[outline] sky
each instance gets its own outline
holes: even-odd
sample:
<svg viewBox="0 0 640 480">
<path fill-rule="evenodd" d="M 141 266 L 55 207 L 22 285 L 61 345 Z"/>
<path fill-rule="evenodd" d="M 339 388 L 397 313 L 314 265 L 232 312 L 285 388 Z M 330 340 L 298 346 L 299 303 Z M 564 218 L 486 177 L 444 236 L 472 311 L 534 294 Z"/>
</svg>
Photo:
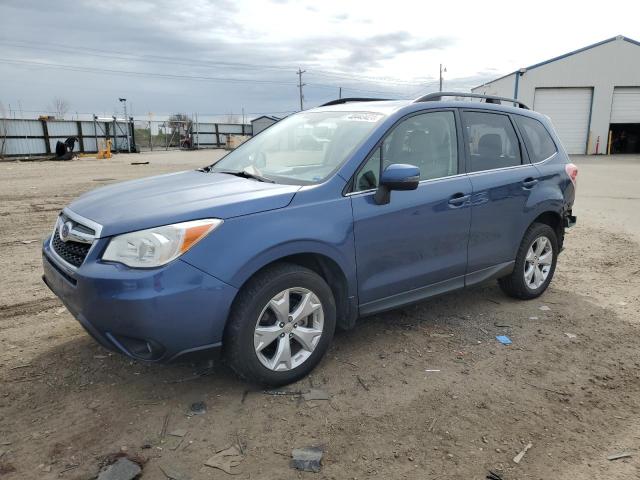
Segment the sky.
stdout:
<svg viewBox="0 0 640 480">
<path fill-rule="evenodd" d="M 127 98 L 128 111 L 138 118 L 160 119 L 177 111 L 206 117 L 238 115 L 244 110 L 247 119 L 262 114 L 283 115 L 299 109 L 298 68 L 303 70 L 304 109 L 338 98 L 340 86 L 344 97 L 412 98 L 438 89 L 440 63 L 445 66 L 444 90 L 464 91 L 515 70 L 620 34 L 640 41 L 640 1 L 579 2 L 546 1 L 526 2 L 487 0 L 471 2 L 304 0 L 191 0 L 184 2 L 164 0 L 0 0 L 0 100 L 6 113 L 32 117 L 51 110 L 56 97 L 69 103 L 67 118 L 89 114 L 110 115 L 123 112 L 118 98 Z"/>
</svg>

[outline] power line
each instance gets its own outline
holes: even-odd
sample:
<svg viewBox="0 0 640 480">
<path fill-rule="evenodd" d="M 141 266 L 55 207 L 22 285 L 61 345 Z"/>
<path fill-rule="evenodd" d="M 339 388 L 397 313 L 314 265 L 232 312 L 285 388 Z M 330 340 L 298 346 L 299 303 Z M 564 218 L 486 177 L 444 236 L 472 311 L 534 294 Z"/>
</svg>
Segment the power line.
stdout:
<svg viewBox="0 0 640 480">
<path fill-rule="evenodd" d="M 153 72 L 144 72 L 125 70 L 92 67 L 63 64 L 14 59 L 0 58 L 0 63 L 33 66 L 44 68 L 52 68 L 70 71 L 93 73 L 103 73 L 115 75 L 134 76 L 138 76 L 155 78 L 174 79 L 198 81 L 208 81 L 226 83 L 246 83 L 269 84 L 287 86 L 298 86 L 300 89 L 300 85 L 290 82 L 275 80 L 252 79 L 232 77 L 216 77 L 197 75 L 183 75 Z M 394 93 L 389 91 L 370 90 L 353 87 L 344 87 L 352 91 L 385 95 L 394 95 Z M 337 85 L 330 84 L 314 83 L 315 84 L 304 84 L 318 88 L 323 88 L 336 89 Z"/>
<path fill-rule="evenodd" d="M 206 66 L 244 68 L 258 70 L 263 69 L 283 71 L 292 69 L 288 66 L 278 65 L 250 64 L 240 62 L 212 61 L 201 59 L 180 58 L 145 54 L 133 54 L 126 52 L 87 48 L 53 43 L 43 45 L 38 43 L 36 47 L 29 47 L 36 42 L 8 40 L 0 40 L 0 44 L 8 45 L 19 48 L 33 49 L 38 51 L 45 50 L 63 53 L 74 53 L 102 58 L 112 58 L 131 61 L 135 60 L 153 63 L 166 63 L 201 67 Z M 382 77 L 356 76 L 338 72 L 311 69 L 310 74 L 328 78 L 347 79 L 361 82 L 365 80 L 373 83 L 385 84 L 397 86 L 420 86 L 423 82 L 411 81 Z"/>
<path fill-rule="evenodd" d="M 386 91 L 361 89 L 357 88 L 353 88 L 348 86 L 339 87 L 344 91 L 350 91 L 373 94 L 378 95 L 395 96 L 394 92 Z M 430 91 L 429 87 L 435 86 L 439 82 L 430 82 L 432 83 L 423 84 L 420 89 L 410 92 L 404 96 L 408 98 L 413 98 L 419 96 L 418 93 L 427 91 L 426 94 Z M 335 86 L 331 86 L 309 83 L 306 85 L 315 87 L 326 88 L 330 88 L 335 89 Z"/>
<path fill-rule="evenodd" d="M 375 77 L 358 75 L 358 76 L 339 73 L 319 71 L 319 70 L 310 69 L 309 74 L 323 77 L 339 79 L 347 79 L 361 81 L 365 80 L 374 83 L 385 84 L 397 86 L 418 86 L 423 84 L 425 82 L 415 81 L 405 81 L 398 79 L 394 79 L 386 77 Z"/>
<path fill-rule="evenodd" d="M 37 47 L 31 47 L 27 45 L 20 45 L 13 41 L 0 40 L 0 44 L 3 44 L 19 48 L 31 49 L 36 51 L 43 50 L 65 53 L 75 53 L 102 58 L 113 58 L 123 60 L 136 60 L 157 63 L 169 63 L 183 65 L 201 66 L 206 64 L 217 67 L 222 66 L 237 67 L 255 69 L 290 70 L 292 67 L 272 65 L 250 64 L 238 62 L 214 61 L 210 61 L 202 59 L 191 59 L 183 57 L 179 58 L 145 54 L 132 54 L 127 52 L 102 50 L 89 48 L 81 48 L 59 44 L 38 45 Z M 29 44 L 30 42 L 19 41 L 25 43 Z"/>
<path fill-rule="evenodd" d="M 183 75 L 153 72 L 141 72 L 125 70 L 92 67 L 80 66 L 52 63 L 24 60 L 0 58 L 0 63 L 15 64 L 20 64 L 51 68 L 74 71 L 97 73 L 107 73 L 138 76 L 145 76 L 162 78 L 177 79 L 199 80 L 229 82 L 261 83 L 265 84 L 296 85 L 290 82 L 272 80 L 248 79 L 229 77 L 215 77 L 195 75 Z"/>
<path fill-rule="evenodd" d="M 295 112 L 298 110 L 285 110 L 283 111 L 272 111 L 250 112 L 245 112 L 245 115 L 247 115 L 290 114 Z M 21 109 L 20 111 L 26 113 L 36 113 L 40 114 L 49 113 L 58 113 L 60 112 L 42 109 L 34 110 Z M 228 111 L 224 112 L 198 112 L 199 115 L 204 116 L 222 116 L 229 115 Z M 98 109 L 95 111 L 89 112 L 74 111 L 73 113 L 79 115 L 92 115 L 96 113 L 96 111 L 101 111 L 103 109 Z M 156 116 L 167 116 L 174 115 L 176 112 L 151 112 Z M 138 115 L 139 117 L 143 117 L 145 115 Z M 235 116 L 241 114 L 232 114 Z M 160 122 L 165 120 L 156 120 Z"/>
</svg>

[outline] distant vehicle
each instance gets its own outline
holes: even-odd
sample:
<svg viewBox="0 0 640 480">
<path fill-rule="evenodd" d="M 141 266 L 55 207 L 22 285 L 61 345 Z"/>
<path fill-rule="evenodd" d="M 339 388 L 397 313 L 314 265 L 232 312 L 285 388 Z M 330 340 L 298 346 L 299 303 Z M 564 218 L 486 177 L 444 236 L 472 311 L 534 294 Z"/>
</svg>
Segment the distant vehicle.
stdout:
<svg viewBox="0 0 640 480">
<path fill-rule="evenodd" d="M 529 300 L 542 294 L 552 280 L 566 229 L 576 222 L 572 213 L 577 175 L 548 119 L 512 99 L 441 92 L 410 101 L 362 101 L 343 99 L 284 118 L 208 167 L 112 185 L 84 194 L 63 210 L 43 248 L 44 280 L 84 327 L 101 345 L 142 361 L 167 362 L 221 349 L 227 361 L 242 378 L 262 384 L 279 385 L 296 381 L 312 370 L 327 351 L 336 327 L 359 328 L 356 319 L 492 279 L 510 296 Z"/>
</svg>

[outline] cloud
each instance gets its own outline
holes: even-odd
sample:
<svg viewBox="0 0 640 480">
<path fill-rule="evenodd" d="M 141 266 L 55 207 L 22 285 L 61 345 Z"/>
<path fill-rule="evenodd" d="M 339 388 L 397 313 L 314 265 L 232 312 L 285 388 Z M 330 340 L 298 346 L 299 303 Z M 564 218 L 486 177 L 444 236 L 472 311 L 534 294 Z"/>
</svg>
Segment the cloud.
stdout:
<svg viewBox="0 0 640 480">
<path fill-rule="evenodd" d="M 454 45 L 455 39 L 448 37 L 420 38 L 406 31 L 399 31 L 390 33 L 381 34 L 365 37 L 337 36 L 309 38 L 302 41 L 298 44 L 304 54 L 313 60 L 332 54 L 336 54 L 338 63 L 341 67 L 351 69 L 372 68 L 381 66 L 382 62 L 402 54 L 412 52 L 423 52 L 429 50 L 439 50 Z"/>
<path fill-rule="evenodd" d="M 320 71 L 332 71 L 346 75 L 361 74 L 403 54 L 442 49 L 454 44 L 454 39 L 446 37 L 428 37 L 404 31 L 359 35 L 346 28 L 344 34 L 313 35 L 276 41 L 262 32 L 252 31 L 243 18 L 248 7 L 231 0 L 191 0 L 185 9 L 171 0 L 112 0 L 106 4 L 89 0 L 58 0 L 53 4 L 46 0 L 3 0 L 0 7 L 3 29 L 0 39 L 0 57 L 96 68 L 178 75 L 250 79 L 266 79 L 277 83 L 272 84 L 228 83 L 90 73 L 0 64 L 3 87 L 0 100 L 16 104 L 17 99 L 33 108 L 43 108 L 55 96 L 68 97 L 74 109 L 82 111 L 117 109 L 117 96 L 128 96 L 139 111 L 166 111 L 178 109 L 239 110 L 241 105 L 252 105 L 251 110 L 274 111 L 296 108 L 297 96 L 295 69 L 299 66 L 308 69 L 306 95 L 309 102 L 336 97 L 338 87 L 382 92 L 383 96 L 405 96 L 405 89 L 365 78 L 352 79 L 312 76 Z M 302 11 L 315 10 L 307 15 L 333 22 L 355 22 L 347 12 L 325 16 L 312 5 L 301 6 Z M 287 3 L 283 0 L 271 0 L 277 3 Z"/>
<path fill-rule="evenodd" d="M 335 21 L 340 22 L 348 20 L 350 18 L 349 14 L 345 13 L 340 13 L 342 14 L 337 14 L 332 16 L 332 19 Z"/>
</svg>

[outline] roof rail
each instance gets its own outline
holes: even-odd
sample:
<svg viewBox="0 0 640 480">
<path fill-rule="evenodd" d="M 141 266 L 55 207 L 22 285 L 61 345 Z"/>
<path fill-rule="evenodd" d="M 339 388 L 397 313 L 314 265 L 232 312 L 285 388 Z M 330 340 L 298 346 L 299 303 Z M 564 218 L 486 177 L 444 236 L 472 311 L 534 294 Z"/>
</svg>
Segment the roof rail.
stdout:
<svg viewBox="0 0 640 480">
<path fill-rule="evenodd" d="M 348 98 L 342 98 L 330 101 L 319 106 L 322 107 L 343 104 L 351 102 L 357 102 L 380 101 L 385 101 L 390 99 L 377 98 L 355 97 Z"/>
<path fill-rule="evenodd" d="M 413 103 L 432 101 L 440 101 L 444 97 L 465 97 L 485 99 L 485 103 L 493 103 L 502 104 L 502 102 L 517 104 L 518 108 L 529 109 L 527 105 L 516 99 L 496 96 L 472 93 L 456 92 L 434 92 L 415 99 Z"/>
</svg>

